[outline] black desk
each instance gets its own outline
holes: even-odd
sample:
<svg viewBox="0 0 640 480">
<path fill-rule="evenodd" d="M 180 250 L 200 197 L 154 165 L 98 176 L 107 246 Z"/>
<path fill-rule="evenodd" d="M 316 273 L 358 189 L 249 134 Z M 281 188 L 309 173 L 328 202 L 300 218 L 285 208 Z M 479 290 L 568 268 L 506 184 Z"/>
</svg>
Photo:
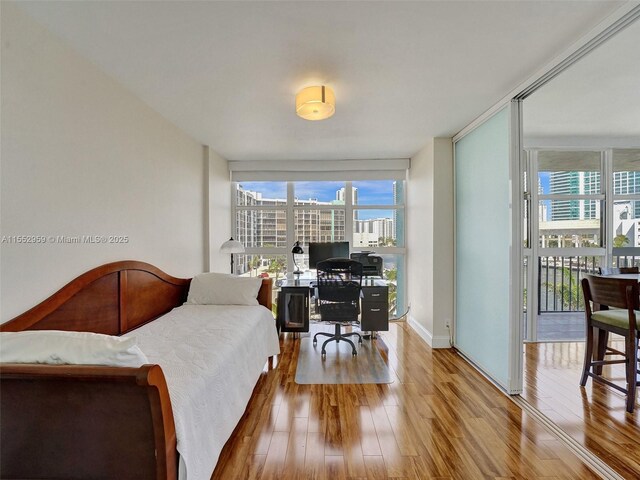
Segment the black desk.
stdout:
<svg viewBox="0 0 640 480">
<path fill-rule="evenodd" d="M 286 332 L 309 332 L 309 317 L 310 309 L 309 300 L 316 283 L 316 277 L 302 276 L 292 281 L 284 280 L 281 285 L 281 289 L 278 295 L 278 324 L 281 331 Z M 389 287 L 387 281 L 381 279 L 363 278 L 362 283 L 361 313 L 360 326 L 362 331 L 389 331 L 388 313 L 389 307 L 388 293 Z"/>
</svg>

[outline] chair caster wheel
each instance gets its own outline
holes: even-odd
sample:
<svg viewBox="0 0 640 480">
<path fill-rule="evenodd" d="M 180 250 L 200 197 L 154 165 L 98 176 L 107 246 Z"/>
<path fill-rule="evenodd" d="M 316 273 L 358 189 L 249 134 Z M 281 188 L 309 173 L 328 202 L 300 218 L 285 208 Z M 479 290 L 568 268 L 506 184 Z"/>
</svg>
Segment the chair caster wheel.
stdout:
<svg viewBox="0 0 640 480">
<path fill-rule="evenodd" d="M 321 354 L 321 355 L 323 358 L 326 357 L 326 351 L 322 351 Z"/>
<path fill-rule="evenodd" d="M 357 351 L 354 350 L 352 353 L 352 356 L 357 356 Z"/>
</svg>

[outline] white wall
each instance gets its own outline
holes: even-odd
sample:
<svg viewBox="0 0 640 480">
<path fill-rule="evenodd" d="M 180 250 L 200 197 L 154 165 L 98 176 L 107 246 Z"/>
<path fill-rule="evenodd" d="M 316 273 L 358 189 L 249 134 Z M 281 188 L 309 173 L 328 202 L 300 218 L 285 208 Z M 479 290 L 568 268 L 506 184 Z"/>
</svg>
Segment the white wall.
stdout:
<svg viewBox="0 0 640 480">
<path fill-rule="evenodd" d="M 210 246 L 208 254 L 209 264 L 207 270 L 218 272 L 229 273 L 230 255 L 219 253 L 219 247 L 231 237 L 231 186 L 228 162 L 211 149 L 207 148 L 208 154 L 208 212 L 206 227 L 209 233 L 208 244 Z"/>
<path fill-rule="evenodd" d="M 412 158 L 407 191 L 407 271 L 408 301 L 411 306 L 409 317 L 409 324 L 434 348 L 449 348 L 449 331 L 446 325 L 452 323 L 453 315 L 454 230 L 453 223 L 453 158 L 452 141 L 448 138 L 436 138 L 430 140 L 428 144 Z"/>
<path fill-rule="evenodd" d="M 91 268 L 110 261 L 133 259 L 149 262 L 176 276 L 191 276 L 205 268 L 205 168 L 202 146 L 170 123 L 11 4 L 2 1 L 1 184 L 1 236 L 26 235 L 58 236 L 95 235 L 121 235 L 129 237 L 128 244 L 22 244 L 2 243 L 0 252 L 1 294 L 1 321 L 6 321 L 39 302 L 76 276 Z"/>
</svg>

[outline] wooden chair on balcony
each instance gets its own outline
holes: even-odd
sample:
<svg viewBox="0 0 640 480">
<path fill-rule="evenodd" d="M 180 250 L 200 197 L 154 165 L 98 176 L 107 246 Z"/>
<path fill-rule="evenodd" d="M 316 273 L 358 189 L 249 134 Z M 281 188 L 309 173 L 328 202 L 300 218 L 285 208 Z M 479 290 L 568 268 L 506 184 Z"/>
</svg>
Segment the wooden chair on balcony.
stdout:
<svg viewBox="0 0 640 480">
<path fill-rule="evenodd" d="M 623 279 L 588 275 L 581 281 L 584 295 L 587 332 L 584 365 L 580 385 L 585 386 L 589 376 L 594 379 L 626 394 L 626 411 L 633 412 L 635 404 L 638 368 L 638 341 L 640 337 L 640 306 L 638 281 L 634 279 Z M 602 365 L 625 364 L 626 389 L 602 377 Z M 625 340 L 624 352 L 607 346 L 609 332 L 623 336 Z M 596 359 L 593 358 L 594 348 L 594 333 L 598 333 Z M 616 360 L 605 360 L 606 355 L 618 355 L 624 358 Z"/>
<path fill-rule="evenodd" d="M 600 267 L 599 270 L 600 275 L 604 275 L 631 274 L 636 274 L 640 273 L 639 267 L 624 267 L 614 268 Z"/>
</svg>

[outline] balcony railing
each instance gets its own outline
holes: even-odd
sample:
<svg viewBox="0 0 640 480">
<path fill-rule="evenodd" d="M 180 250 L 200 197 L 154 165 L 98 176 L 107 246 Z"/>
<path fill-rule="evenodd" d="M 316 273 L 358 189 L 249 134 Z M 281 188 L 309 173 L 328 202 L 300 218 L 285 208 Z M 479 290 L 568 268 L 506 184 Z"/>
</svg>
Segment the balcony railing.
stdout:
<svg viewBox="0 0 640 480">
<path fill-rule="evenodd" d="M 540 257 L 538 262 L 539 280 L 538 313 L 567 312 L 584 311 L 584 303 L 581 285 L 581 281 L 585 274 L 598 274 L 602 257 L 592 256 L 553 256 L 549 257 Z M 612 267 L 619 267 L 640 266 L 640 255 L 615 255 L 615 249 L 612 258 Z"/>
<path fill-rule="evenodd" d="M 584 300 L 581 287 L 581 281 L 585 274 L 598 274 L 600 265 L 601 257 L 593 256 L 553 256 L 549 257 L 540 257 L 538 263 L 538 313 L 584 311 Z"/>
<path fill-rule="evenodd" d="M 627 255 L 623 254 L 617 254 L 616 250 L 627 250 L 625 249 L 615 249 L 615 247 L 613 251 L 612 264 L 613 267 L 625 267 L 640 266 L 640 256 L 635 255 L 635 252 Z M 636 248 L 632 250 L 637 250 Z"/>
</svg>

